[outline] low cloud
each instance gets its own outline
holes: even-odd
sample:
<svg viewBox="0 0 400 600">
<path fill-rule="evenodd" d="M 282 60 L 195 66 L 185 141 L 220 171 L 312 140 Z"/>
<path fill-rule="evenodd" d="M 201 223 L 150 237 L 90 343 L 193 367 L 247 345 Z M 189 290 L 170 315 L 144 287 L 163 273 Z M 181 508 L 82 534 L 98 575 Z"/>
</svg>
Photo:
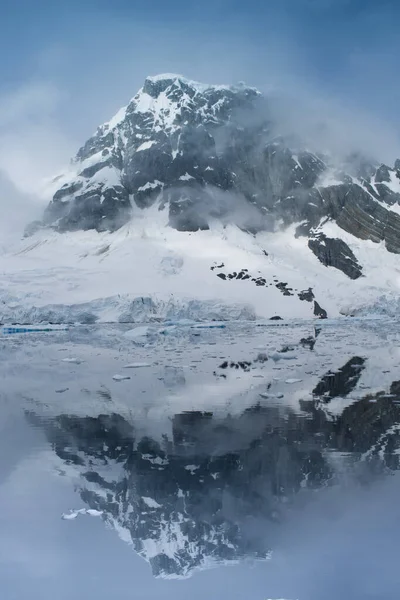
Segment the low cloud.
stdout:
<svg viewBox="0 0 400 600">
<path fill-rule="evenodd" d="M 217 15 L 224 15 L 223 21 L 199 19 L 199 11 L 204 16 L 203 8 L 187 7 L 180 17 L 163 24 L 161 16 L 119 7 L 107 8 L 105 3 L 90 3 L 85 7 L 79 6 L 79 20 L 74 2 L 65 15 L 65 23 L 73 28 L 73 43 L 68 28 L 61 34 L 45 41 L 30 58 L 31 78 L 11 88 L 0 90 L 0 207 L 17 206 L 18 216 L 26 224 L 25 214 L 31 204 L 42 207 L 47 201 L 43 180 L 59 173 L 99 124 L 107 120 L 136 93 L 147 75 L 162 72 L 178 72 L 190 78 L 211 83 L 234 83 L 244 81 L 269 95 L 271 113 L 278 123 L 277 132 L 297 135 L 305 139 L 310 150 L 331 153 L 340 159 L 359 150 L 380 161 L 392 164 L 400 154 L 399 123 L 395 118 L 400 87 L 395 82 L 398 37 L 393 32 L 389 1 L 377 10 L 373 2 L 367 2 L 362 11 L 350 10 L 347 21 L 343 12 L 350 1 L 287 0 L 260 8 L 260 20 L 266 25 L 261 32 L 247 14 L 230 10 L 228 1 L 220 0 L 214 6 Z M 318 64 L 319 27 L 330 11 L 343 16 L 327 30 L 326 64 Z M 315 32 L 303 42 L 312 22 Z M 360 21 L 357 31 L 351 30 L 357 17 Z M 393 97 L 393 112 L 385 109 L 391 106 L 389 97 Z M 16 201 L 9 202 L 14 188 Z M 25 209 L 21 207 L 22 197 L 26 200 Z"/>
<path fill-rule="evenodd" d="M 47 82 L 31 82 L 9 90 L 0 95 L 0 173 L 19 191 L 30 196 L 34 202 L 40 202 L 43 194 L 43 183 L 46 177 L 50 177 L 61 168 L 72 154 L 75 148 L 75 143 L 70 138 L 64 125 L 60 120 L 59 110 L 65 98 L 55 86 Z M 0 188 L 0 195 L 4 195 Z"/>
<path fill-rule="evenodd" d="M 302 139 L 311 151 L 329 154 L 340 163 L 344 161 L 351 154 L 360 152 L 368 159 L 393 165 L 395 159 L 400 157 L 400 135 L 391 123 L 380 117 L 349 103 L 346 105 L 339 99 L 324 96 L 312 88 L 303 87 L 299 86 L 297 90 L 283 89 L 274 92 L 270 97 L 270 108 L 273 118 L 277 124 L 276 129 L 284 135 L 295 135 Z"/>
</svg>

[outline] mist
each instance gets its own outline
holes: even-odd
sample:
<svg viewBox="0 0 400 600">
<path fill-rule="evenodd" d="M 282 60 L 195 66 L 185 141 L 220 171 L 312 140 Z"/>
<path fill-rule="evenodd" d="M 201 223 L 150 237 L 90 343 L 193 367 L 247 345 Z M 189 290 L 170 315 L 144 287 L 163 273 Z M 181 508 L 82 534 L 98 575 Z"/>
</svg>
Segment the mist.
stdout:
<svg viewBox="0 0 400 600">
<path fill-rule="evenodd" d="M 0 230 L 0 249 L 6 251 L 9 243 L 20 238 L 24 235 L 24 229 L 28 223 L 42 218 L 44 206 L 44 202 L 39 198 L 33 194 L 26 193 L 16 188 L 3 172 L 0 172 L 0 205 L 1 209 Z"/>
<path fill-rule="evenodd" d="M 287 524 L 274 557 L 274 564 L 271 570 L 271 588 L 292 598 L 303 600 L 335 600 L 339 598 L 355 600 L 394 600 L 398 598 L 400 586 L 400 576 L 397 566 L 397 545 L 400 511 L 397 500 L 400 490 L 400 480 L 398 475 L 379 480 L 366 486 L 358 486 L 353 483 L 319 492 L 307 508 L 302 507 L 301 512 L 295 511 Z"/>
<path fill-rule="evenodd" d="M 183 186 L 168 190 L 168 196 L 178 199 L 178 205 L 182 203 L 177 217 L 170 214 L 170 224 L 174 227 L 180 228 L 179 222 L 207 226 L 214 222 L 220 223 L 225 226 L 231 224 L 241 229 L 255 232 L 268 229 L 273 230 L 274 222 L 266 217 L 259 208 L 249 203 L 243 194 L 232 191 L 225 191 L 211 185 L 207 185 L 203 188 L 190 188 Z"/>
</svg>

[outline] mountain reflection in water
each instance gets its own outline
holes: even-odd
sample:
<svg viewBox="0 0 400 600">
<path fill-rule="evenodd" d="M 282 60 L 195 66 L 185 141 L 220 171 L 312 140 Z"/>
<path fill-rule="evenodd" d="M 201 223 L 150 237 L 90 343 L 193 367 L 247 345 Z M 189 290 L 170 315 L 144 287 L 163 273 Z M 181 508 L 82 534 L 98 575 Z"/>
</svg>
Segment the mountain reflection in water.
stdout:
<svg viewBox="0 0 400 600">
<path fill-rule="evenodd" d="M 267 559 L 270 555 L 271 532 L 276 530 L 289 514 L 298 496 L 305 501 L 311 492 L 339 482 L 345 471 L 362 483 L 371 478 L 399 468 L 400 438 L 400 381 L 393 381 L 389 393 L 381 392 L 369 394 L 348 406 L 336 417 L 329 416 L 323 407 L 337 396 L 346 397 L 356 386 L 364 366 L 364 359 L 356 356 L 345 363 L 338 373 L 324 375 L 313 391 L 313 400 L 300 402 L 301 412 L 277 403 L 255 405 L 236 415 L 197 411 L 187 411 L 173 415 L 171 436 L 165 431 L 160 440 L 138 436 L 134 423 L 115 413 L 89 418 L 63 414 L 49 420 L 40 419 L 33 413 L 26 413 L 30 422 L 43 425 L 51 446 L 64 463 L 66 470 L 73 469 L 80 479 L 79 493 L 82 500 L 90 508 L 102 511 L 104 520 L 114 528 L 123 540 L 132 543 L 134 550 L 149 562 L 155 576 L 186 577 L 196 569 L 243 559 Z"/>
<path fill-rule="evenodd" d="M 72 548 L 82 543 L 95 562 L 101 553 L 110 573 L 101 580 L 112 588 L 117 577 L 121 595 L 130 585 L 130 567 L 152 598 L 165 596 L 221 599 L 225 582 L 231 582 L 230 598 L 247 598 L 247 585 L 254 586 L 255 598 L 280 598 L 306 600 L 366 599 L 397 600 L 397 582 L 392 541 L 399 484 L 400 414 L 399 333 L 395 325 L 348 323 L 341 325 L 228 326 L 218 331 L 175 328 L 161 335 L 154 326 L 150 339 L 137 345 L 123 335 L 128 326 L 73 328 L 69 331 L 0 339 L 0 361 L 3 449 L 0 463 L 10 476 L 2 488 L 0 521 L 4 533 L 8 523 L 14 523 L 0 549 L 0 569 L 9 554 L 18 565 L 21 553 L 14 536 L 24 545 L 29 537 L 34 547 L 41 533 L 48 535 L 48 552 L 62 557 L 64 544 L 69 538 Z M 37 506 L 37 524 L 30 534 L 30 504 Z M 59 520 L 63 510 L 77 517 L 76 525 Z M 98 588 L 94 579 L 84 583 L 97 598 Z M 387 572 L 375 591 L 371 591 L 378 578 L 375 570 Z M 19 526 L 12 520 L 23 510 L 28 512 Z M 236 565 L 226 576 L 215 566 Z M 205 596 L 197 586 L 202 580 L 210 586 Z M 108 536 L 94 549 L 99 532 Z M 17 589 L 21 582 L 14 577 L 10 589 Z M 35 556 L 28 551 L 25 561 L 30 564 Z M 84 514 L 100 515 L 98 520 L 87 519 Z M 142 557 L 151 569 L 141 569 Z M 52 510 L 39 509 L 47 501 Z M 39 446 L 29 446 L 37 435 Z M 382 548 L 375 557 L 375 543 Z M 40 563 L 43 570 L 48 563 L 48 558 Z"/>
</svg>

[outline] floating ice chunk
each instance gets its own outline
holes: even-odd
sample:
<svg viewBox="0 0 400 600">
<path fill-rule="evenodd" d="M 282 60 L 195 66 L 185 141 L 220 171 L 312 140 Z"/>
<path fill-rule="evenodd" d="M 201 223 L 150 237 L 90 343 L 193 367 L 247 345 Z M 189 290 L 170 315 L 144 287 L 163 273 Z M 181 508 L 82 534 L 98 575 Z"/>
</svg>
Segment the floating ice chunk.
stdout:
<svg viewBox="0 0 400 600">
<path fill-rule="evenodd" d="M 126 376 L 117 374 L 112 377 L 112 379 L 115 381 L 120 382 L 125 380 L 129 380 L 130 378 L 130 376 Z"/>
<path fill-rule="evenodd" d="M 123 368 L 128 369 L 145 368 L 153 366 L 150 364 L 152 363 L 148 363 L 134 362 L 136 363 L 131 363 L 124 366 Z"/>
<path fill-rule="evenodd" d="M 298 358 L 298 357 L 295 353 L 291 352 L 273 352 L 269 354 L 269 358 L 276 362 L 276 361 L 283 360 L 294 360 Z"/>
<path fill-rule="evenodd" d="M 284 381 L 286 382 L 284 383 L 291 384 L 302 382 L 302 379 L 292 378 L 290 378 Z"/>
<path fill-rule="evenodd" d="M 261 393 L 259 394 L 262 398 L 269 399 L 281 399 L 285 396 L 284 395 L 283 393 L 272 394 L 268 393 Z"/>
<path fill-rule="evenodd" d="M 82 361 L 78 358 L 74 357 L 69 357 L 71 358 L 66 358 L 62 359 L 62 362 L 74 364 L 81 364 Z"/>
</svg>

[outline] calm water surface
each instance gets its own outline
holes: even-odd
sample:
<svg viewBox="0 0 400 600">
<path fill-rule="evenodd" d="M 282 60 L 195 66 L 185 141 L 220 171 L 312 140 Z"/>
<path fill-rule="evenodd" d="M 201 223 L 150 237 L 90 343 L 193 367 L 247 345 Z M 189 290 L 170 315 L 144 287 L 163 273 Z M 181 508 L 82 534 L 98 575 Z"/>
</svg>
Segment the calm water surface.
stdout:
<svg viewBox="0 0 400 600">
<path fill-rule="evenodd" d="M 210 329 L 187 325 L 142 326 L 132 334 L 132 326 L 73 327 L 66 331 L 0 335 L 0 596 L 8 600 L 41 599 L 198 599 L 399 600 L 398 540 L 400 532 L 400 486 L 398 477 L 400 448 L 400 326 L 389 322 L 346 322 L 341 323 L 273 325 L 233 325 Z"/>
</svg>

